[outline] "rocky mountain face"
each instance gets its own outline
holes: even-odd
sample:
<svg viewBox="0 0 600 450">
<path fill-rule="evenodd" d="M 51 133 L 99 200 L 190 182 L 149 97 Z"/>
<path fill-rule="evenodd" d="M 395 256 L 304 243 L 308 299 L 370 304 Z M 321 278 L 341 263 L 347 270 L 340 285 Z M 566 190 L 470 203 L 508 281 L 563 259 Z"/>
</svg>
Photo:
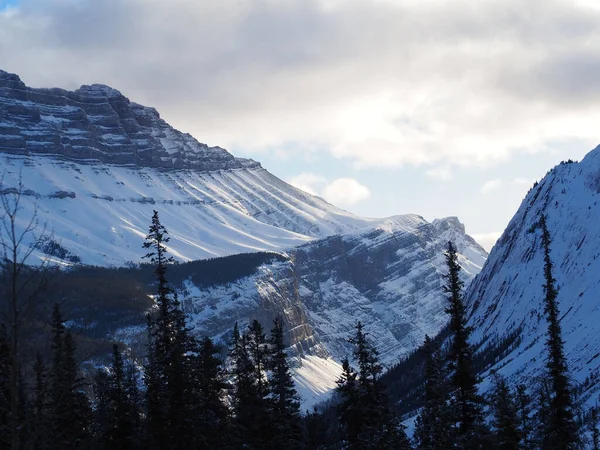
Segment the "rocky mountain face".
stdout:
<svg viewBox="0 0 600 450">
<path fill-rule="evenodd" d="M 160 209 L 162 220 L 172 234 L 171 249 L 176 258 L 183 261 L 253 251 L 282 249 L 305 243 L 313 239 L 356 230 L 369 226 L 376 221 L 357 217 L 282 181 L 266 171 L 257 162 L 234 157 L 222 148 L 201 144 L 190 135 L 179 132 L 162 120 L 155 109 L 133 103 L 116 90 L 102 85 L 83 86 L 74 92 L 58 89 L 34 89 L 25 86 L 18 76 L 0 71 L 0 160 L 5 188 L 16 187 L 21 176 L 24 186 L 24 207 L 30 214 L 37 204 L 40 221 L 60 239 L 60 244 L 71 257 L 88 264 L 121 265 L 129 261 L 139 261 L 139 246 L 153 209 Z"/>
<path fill-rule="evenodd" d="M 225 340 L 235 320 L 243 324 L 256 317 L 268 325 L 277 314 L 283 314 L 290 330 L 290 343 L 296 356 L 301 357 L 302 364 L 296 368 L 298 381 L 303 387 L 304 398 L 319 399 L 319 395 L 334 388 L 341 359 L 352 354 L 352 348 L 347 341 L 357 321 L 361 321 L 380 351 L 382 362 L 390 366 L 422 343 L 425 334 L 435 335 L 447 321 L 442 287 L 445 262 L 443 255 L 449 239 L 453 239 L 461 255 L 460 259 L 465 270 L 463 274 L 467 283 L 480 270 L 487 253 L 468 236 L 455 217 L 429 223 L 415 215 L 395 217 L 369 231 L 329 237 L 289 250 L 285 260 L 259 266 L 256 274 L 230 283 L 209 288 L 198 286 L 191 277 L 184 281 L 179 293 L 195 329 L 201 334 L 207 334 Z M 307 373 L 303 358 L 308 358 L 312 369 Z"/>
<path fill-rule="evenodd" d="M 40 224 L 45 223 L 43 244 L 37 250 L 38 257 L 51 253 L 59 263 L 117 266 L 140 261 L 143 252 L 141 247 L 153 210 L 157 210 L 171 237 L 168 250 L 180 262 L 262 251 L 278 252 L 282 256 L 259 265 L 253 273 L 224 283 L 198 283 L 189 265 L 173 268 L 180 297 L 197 332 L 225 340 L 236 320 L 243 324 L 256 317 L 267 326 L 277 314 L 284 314 L 289 330 L 289 342 L 298 358 L 296 377 L 305 397 L 315 399 L 335 386 L 340 359 L 351 352 L 346 340 L 356 321 L 361 319 L 380 350 L 385 364 L 392 364 L 421 342 L 425 333 L 435 334 L 445 322 L 442 292 L 443 252 L 449 239 L 457 243 L 467 282 L 481 269 L 487 253 L 469 237 L 456 217 L 428 222 L 419 216 L 409 215 L 380 219 L 360 218 L 285 183 L 253 161 L 236 158 L 223 149 L 202 144 L 164 122 L 156 110 L 133 103 L 116 90 L 102 85 L 84 86 L 75 91 L 29 88 L 15 75 L 0 71 L 0 163 L 3 169 L 2 189 L 10 191 L 22 184 L 22 217 L 29 218 L 36 212 Z M 118 339 L 133 345 L 144 336 L 142 313 L 138 322 L 132 317 L 123 326 L 107 327 L 106 339 Z M 85 281 L 78 281 L 78 289 L 63 292 L 63 298 L 79 296 L 82 303 Z M 119 288 L 112 274 L 105 281 Z M 89 332 L 93 334 L 93 320 L 88 317 Z"/>
<path fill-rule="evenodd" d="M 220 147 L 210 147 L 195 140 L 191 135 L 182 133 L 174 129 L 161 119 L 159 113 L 154 109 L 131 102 L 117 90 L 104 85 L 83 86 L 72 92 L 61 89 L 35 89 L 25 86 L 18 76 L 0 70 L 0 148 L 3 152 L 31 155 L 35 154 L 56 155 L 71 160 L 85 161 L 92 160 L 104 163 L 157 168 L 162 169 L 223 170 L 261 167 L 257 162 L 236 158 Z"/>
<path fill-rule="evenodd" d="M 543 311 L 543 258 L 539 220 L 542 215 L 547 215 L 547 226 L 552 237 L 551 252 L 559 294 L 558 299 L 566 354 L 574 381 L 581 384 L 586 398 L 596 400 L 597 384 L 600 368 L 600 328 L 597 323 L 600 305 L 600 146 L 590 153 L 579 163 L 565 162 L 552 169 L 541 182 L 531 189 L 501 238 L 491 252 L 483 269 L 468 288 L 466 298 L 473 310 L 470 323 L 474 328 L 474 342 L 482 343 L 482 351 L 509 334 L 514 334 L 515 338 L 501 359 L 489 369 L 496 370 L 514 380 L 532 381 L 542 373 L 546 357 L 545 348 L 547 325 Z"/>
</svg>

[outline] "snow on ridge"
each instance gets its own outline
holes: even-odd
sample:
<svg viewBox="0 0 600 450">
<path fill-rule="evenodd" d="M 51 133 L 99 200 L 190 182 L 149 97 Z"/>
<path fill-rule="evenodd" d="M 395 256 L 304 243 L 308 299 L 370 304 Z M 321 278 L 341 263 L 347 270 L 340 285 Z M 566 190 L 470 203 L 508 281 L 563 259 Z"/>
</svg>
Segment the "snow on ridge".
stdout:
<svg viewBox="0 0 600 450">
<path fill-rule="evenodd" d="M 579 163 L 562 163 L 551 170 L 528 194 L 491 253 L 483 269 L 467 290 L 465 300 L 476 307 L 471 318 L 474 329 L 473 342 L 505 337 L 511 332 L 521 331 L 515 348 L 492 368 L 511 378 L 532 379 L 542 372 L 546 359 L 545 346 L 546 321 L 543 311 L 543 254 L 541 249 L 539 219 L 542 214 L 546 215 L 548 228 L 552 238 L 551 254 L 554 265 L 554 273 L 559 291 L 558 300 L 566 354 L 574 381 L 580 382 L 590 375 L 600 373 L 600 329 L 597 325 L 600 308 L 600 240 L 600 146 L 593 150 Z M 584 396 L 590 404 L 595 401 L 599 386 L 590 386 Z"/>
</svg>

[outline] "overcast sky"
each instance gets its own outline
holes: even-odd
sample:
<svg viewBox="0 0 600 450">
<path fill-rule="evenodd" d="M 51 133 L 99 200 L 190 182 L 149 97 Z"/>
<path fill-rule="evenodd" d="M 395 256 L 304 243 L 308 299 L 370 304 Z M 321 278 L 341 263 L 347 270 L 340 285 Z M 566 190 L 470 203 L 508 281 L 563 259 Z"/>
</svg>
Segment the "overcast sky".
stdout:
<svg viewBox="0 0 600 450">
<path fill-rule="evenodd" d="M 467 231 L 488 248 L 510 220 L 530 186 L 562 159 L 580 159 L 600 142 L 600 10 L 595 1 L 514 0 L 370 0 L 0 0 L 0 68 L 18 74 L 28 86 L 76 88 L 83 84 L 102 83 L 117 88 L 133 101 L 156 107 L 167 122 L 209 144 L 223 146 L 237 156 L 251 157 L 281 178 L 362 216 L 380 217 L 413 212 L 430 219 L 456 214 L 466 225 Z"/>
</svg>

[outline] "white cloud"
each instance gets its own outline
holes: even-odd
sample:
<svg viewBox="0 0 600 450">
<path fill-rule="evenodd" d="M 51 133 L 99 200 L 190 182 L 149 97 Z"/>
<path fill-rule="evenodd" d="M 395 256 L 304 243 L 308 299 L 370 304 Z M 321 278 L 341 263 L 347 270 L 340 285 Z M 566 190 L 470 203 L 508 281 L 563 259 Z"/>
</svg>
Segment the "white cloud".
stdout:
<svg viewBox="0 0 600 450">
<path fill-rule="evenodd" d="M 534 180 L 529 179 L 525 178 L 516 178 L 512 180 L 512 185 L 519 188 L 525 188 L 530 187 L 534 184 Z"/>
<path fill-rule="evenodd" d="M 352 178 L 340 178 L 335 180 L 324 188 L 323 193 L 324 197 L 333 204 L 341 206 L 350 206 L 358 203 L 370 197 L 370 192 L 368 188 Z"/>
<path fill-rule="evenodd" d="M 327 182 L 325 178 L 312 173 L 307 173 L 305 172 L 293 177 L 289 181 L 289 183 L 298 188 L 304 191 L 313 195 L 320 195 L 319 193 Z"/>
<path fill-rule="evenodd" d="M 490 232 L 492 233 L 475 234 L 471 235 L 485 250 L 489 252 L 502 234 L 501 232 Z"/>
<path fill-rule="evenodd" d="M 451 169 L 447 165 L 442 167 L 435 167 L 426 171 L 427 176 L 432 179 L 439 181 L 449 181 L 453 179 L 453 174 Z"/>
<path fill-rule="evenodd" d="M 326 178 L 310 173 L 302 173 L 290 179 L 289 183 L 313 195 L 319 195 L 323 197 L 328 201 L 337 206 L 345 207 L 354 205 L 370 197 L 370 190 L 353 178 L 338 178 L 329 183 Z"/>
<path fill-rule="evenodd" d="M 488 194 L 492 192 L 498 191 L 504 184 L 503 180 L 495 179 L 494 180 L 490 180 L 488 181 L 482 186 L 481 191 L 484 194 Z"/>
<path fill-rule="evenodd" d="M 496 192 L 503 188 L 511 188 L 521 190 L 525 188 L 529 187 L 533 185 L 533 181 L 525 178 L 513 178 L 515 179 L 507 180 L 495 179 L 487 181 L 481 188 L 481 194 L 489 194 L 493 192 Z"/>
<path fill-rule="evenodd" d="M 290 142 L 306 147 L 315 145 L 362 167 L 490 165 L 526 152 L 547 150 L 549 142 L 567 136 L 597 139 L 597 124 L 600 119 L 600 10 L 562 0 L 503 1 L 477 2 L 458 0 L 352 2 L 325 0 L 254 1 L 188 0 L 25 0 L 19 7 L 0 12 L 0 59 L 5 70 L 19 73 L 29 85 L 73 88 L 94 82 L 111 84 L 136 101 L 157 107 L 166 120 L 212 145 L 244 147 L 250 152 L 277 151 Z"/>
</svg>

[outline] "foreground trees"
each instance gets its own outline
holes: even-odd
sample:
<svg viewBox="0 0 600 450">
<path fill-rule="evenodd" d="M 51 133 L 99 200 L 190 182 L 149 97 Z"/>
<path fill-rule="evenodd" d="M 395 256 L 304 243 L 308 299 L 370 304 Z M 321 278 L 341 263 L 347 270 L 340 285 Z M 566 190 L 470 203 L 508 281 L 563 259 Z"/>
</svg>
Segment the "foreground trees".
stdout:
<svg viewBox="0 0 600 450">
<path fill-rule="evenodd" d="M 473 349 L 469 341 L 471 329 L 467 324 L 466 308 L 463 301 L 462 294 L 463 282 L 460 278 L 460 266 L 456 249 L 450 241 L 445 254 L 448 272 L 445 276 L 447 282 L 444 288 L 448 301 L 448 306 L 446 310 L 450 317 L 449 327 L 451 335 L 450 340 L 450 350 L 448 356 L 452 394 L 450 398 L 451 413 L 453 417 L 454 429 L 453 441 L 458 448 L 465 449 L 486 449 L 488 431 L 484 420 L 483 399 L 478 393 L 477 388 L 478 383 L 473 365 Z"/>
<path fill-rule="evenodd" d="M 544 428 L 544 436 L 542 444 L 543 449 L 569 450 L 577 447 L 577 428 L 574 420 L 572 396 L 566 359 L 564 353 L 564 345 L 559 318 L 557 299 L 558 293 L 555 285 L 556 281 L 553 275 L 553 266 L 550 251 L 551 236 L 547 227 L 546 216 L 541 216 L 540 225 L 542 232 L 542 247 L 544 255 L 544 311 L 546 315 L 548 324 L 548 334 L 546 342 L 548 357 L 546 365 L 551 384 L 551 390 L 549 402 L 549 409 L 546 423 L 542 424 Z"/>
<path fill-rule="evenodd" d="M 143 368 L 145 389 L 140 390 L 138 367 L 114 344 L 111 364 L 90 383 L 83 378 L 76 360 L 75 340 L 56 304 L 50 321 L 51 347 L 47 360 L 38 354 L 28 383 L 19 382 L 18 446 L 35 449 L 135 449 L 140 448 L 245 449 L 407 449 L 411 446 L 382 379 L 383 370 L 377 351 L 359 321 L 352 336 L 354 369 L 348 359 L 343 361 L 343 372 L 338 381 L 338 400 L 335 416 L 315 412 L 302 419 L 286 349 L 284 323 L 281 317 L 275 319 L 269 337 L 258 320 L 251 321 L 244 330 L 234 327 L 227 364 L 222 360 L 220 348 L 209 337 L 198 341 L 187 326 L 184 312 L 166 277 L 171 260 L 167 254 L 168 234 L 155 211 L 146 241 L 147 257 L 154 264 L 157 289 L 156 310 L 148 319 L 148 355 Z M 448 267 L 444 291 L 447 295 L 450 336 L 445 347 L 426 336 L 425 349 L 423 406 L 415 427 L 414 440 L 418 449 L 576 449 L 579 444 L 571 391 L 563 347 L 549 245 L 550 239 L 545 219 L 540 220 L 544 253 L 545 309 L 548 320 L 548 376 L 539 386 L 535 404 L 522 384 L 514 392 L 500 375 L 495 375 L 488 405 L 478 393 L 472 349 L 456 249 L 450 243 L 445 257 Z M 10 334 L 0 322 L 0 436 L 2 448 L 12 446 L 14 421 L 11 408 L 13 357 Z M 597 415 L 595 411 L 589 416 L 593 445 L 598 447 Z"/>
<path fill-rule="evenodd" d="M 424 347 L 426 357 L 424 372 L 425 381 L 424 394 L 424 403 L 415 427 L 415 441 L 419 450 L 441 450 L 451 448 L 453 440 L 452 431 L 452 417 L 449 405 L 449 391 L 445 375 L 444 364 L 440 352 L 436 349 L 430 337 L 426 335 Z"/>
<path fill-rule="evenodd" d="M 368 341 L 361 322 L 357 322 L 355 334 L 348 341 L 355 346 L 354 357 L 359 369 L 357 373 L 351 367 L 347 358 L 343 362 L 343 374 L 337 382 L 341 399 L 338 409 L 338 415 L 342 431 L 349 448 L 358 450 L 377 449 L 407 449 L 411 447 L 403 427 L 399 422 L 398 418 L 390 402 L 385 385 L 380 380 L 383 368 L 379 361 L 379 355 L 376 349 Z"/>
<path fill-rule="evenodd" d="M 15 450 L 21 448 L 21 443 L 23 430 L 22 423 L 25 413 L 22 409 L 23 399 L 22 373 L 23 368 L 22 353 L 22 335 L 24 326 L 40 301 L 41 294 L 47 286 L 49 278 L 48 272 L 51 253 L 37 265 L 33 264 L 32 257 L 33 253 L 40 248 L 44 240 L 44 228 L 40 229 L 35 211 L 28 217 L 20 217 L 23 208 L 21 204 L 25 189 L 20 177 L 17 186 L 10 188 L 6 187 L 0 178 L 0 297 L 3 301 L 0 305 L 0 320 L 5 328 L 10 362 L 7 366 L 9 374 L 6 380 L 7 396 L 6 400 L 7 416 L 6 435 L 0 437 L 3 446 Z"/>
</svg>

